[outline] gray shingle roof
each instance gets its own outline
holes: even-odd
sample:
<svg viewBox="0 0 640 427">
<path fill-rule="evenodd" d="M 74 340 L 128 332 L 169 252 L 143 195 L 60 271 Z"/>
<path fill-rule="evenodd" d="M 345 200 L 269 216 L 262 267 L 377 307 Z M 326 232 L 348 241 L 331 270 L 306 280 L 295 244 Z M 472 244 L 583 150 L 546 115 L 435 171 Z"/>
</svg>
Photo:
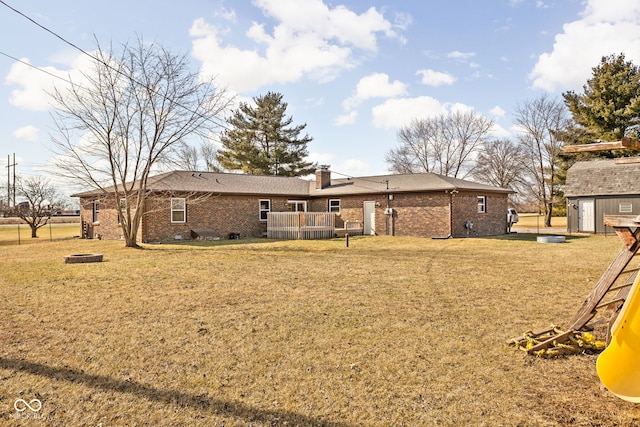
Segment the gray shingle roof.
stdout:
<svg viewBox="0 0 640 427">
<path fill-rule="evenodd" d="M 314 196 L 330 196 L 400 192 L 417 192 L 455 190 L 471 190 L 498 193 L 510 193 L 514 191 L 473 182 L 429 173 L 397 175 L 387 175 L 336 179 L 332 179 L 331 185 L 323 189 L 316 189 L 316 183 L 302 178 L 224 173 L 181 171 L 174 171 L 157 175 L 149 178 L 147 188 L 150 191 L 197 192 L 212 192 L 221 194 L 268 195 L 297 196 L 301 197 Z M 91 196 L 100 193 L 98 189 L 73 195 L 75 197 Z"/>
<path fill-rule="evenodd" d="M 308 195 L 309 182 L 298 178 L 241 174 L 185 171 L 173 171 L 149 177 L 147 184 L 148 191 L 197 192 L 212 192 L 222 194 L 246 194 L 304 196 Z M 88 196 L 99 194 L 99 189 L 72 195 L 76 197 Z"/>
<path fill-rule="evenodd" d="M 330 186 L 323 189 L 316 189 L 313 181 L 310 191 L 310 196 L 331 196 L 360 194 L 438 191 L 465 190 L 505 193 L 513 193 L 512 190 L 500 188 L 465 180 L 429 173 L 417 173 L 415 174 L 398 174 L 375 176 L 338 179 L 332 179 Z"/>
<path fill-rule="evenodd" d="M 564 190 L 567 197 L 591 196 L 606 195 L 619 195 L 640 194 L 640 163 L 622 163 L 616 164 L 615 160 L 611 159 L 604 160 L 594 160 L 577 162 L 569 168 Z"/>
</svg>

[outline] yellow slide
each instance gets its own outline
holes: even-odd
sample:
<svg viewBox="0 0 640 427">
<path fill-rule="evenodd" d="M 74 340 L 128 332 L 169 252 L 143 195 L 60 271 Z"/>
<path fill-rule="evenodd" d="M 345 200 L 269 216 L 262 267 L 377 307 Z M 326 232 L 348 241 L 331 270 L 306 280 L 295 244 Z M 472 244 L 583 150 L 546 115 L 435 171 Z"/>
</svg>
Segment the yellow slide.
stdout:
<svg viewBox="0 0 640 427">
<path fill-rule="evenodd" d="M 601 381 L 611 393 L 622 399 L 640 404 L 640 280 L 640 274 L 638 274 L 623 306 L 611 330 L 612 334 L 611 342 L 599 356 L 597 362 L 597 371 Z"/>
</svg>

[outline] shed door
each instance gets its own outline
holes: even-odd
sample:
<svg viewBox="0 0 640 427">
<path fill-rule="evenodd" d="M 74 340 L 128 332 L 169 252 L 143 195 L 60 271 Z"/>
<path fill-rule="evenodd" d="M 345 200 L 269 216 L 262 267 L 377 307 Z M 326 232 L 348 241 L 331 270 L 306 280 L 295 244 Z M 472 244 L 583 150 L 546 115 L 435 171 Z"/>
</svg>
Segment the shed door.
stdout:
<svg viewBox="0 0 640 427">
<path fill-rule="evenodd" d="M 363 235 L 375 235 L 375 201 L 364 201 L 364 212 Z"/>
<path fill-rule="evenodd" d="M 588 200 L 578 200 L 578 227 L 579 231 L 586 232 L 595 232 L 595 221 L 594 202 L 593 198 Z"/>
</svg>

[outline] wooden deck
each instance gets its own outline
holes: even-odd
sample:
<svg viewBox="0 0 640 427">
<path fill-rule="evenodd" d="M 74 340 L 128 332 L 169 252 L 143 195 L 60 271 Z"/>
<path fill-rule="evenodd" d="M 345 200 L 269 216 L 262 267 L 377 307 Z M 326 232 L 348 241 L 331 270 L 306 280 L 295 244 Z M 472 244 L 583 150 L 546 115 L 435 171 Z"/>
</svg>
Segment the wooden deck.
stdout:
<svg viewBox="0 0 640 427">
<path fill-rule="evenodd" d="M 267 238 L 273 239 L 294 240 L 326 239 L 335 237 L 335 213 L 319 212 L 271 212 L 267 214 Z"/>
</svg>

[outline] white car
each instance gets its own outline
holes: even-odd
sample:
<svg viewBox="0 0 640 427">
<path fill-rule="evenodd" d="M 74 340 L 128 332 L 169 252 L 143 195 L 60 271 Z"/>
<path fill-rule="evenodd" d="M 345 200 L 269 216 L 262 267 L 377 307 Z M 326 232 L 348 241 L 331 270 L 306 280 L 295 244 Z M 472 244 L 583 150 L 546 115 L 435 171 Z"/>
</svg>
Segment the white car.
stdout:
<svg viewBox="0 0 640 427">
<path fill-rule="evenodd" d="M 519 217 L 517 211 L 513 208 L 508 208 L 507 211 L 507 222 L 514 224 L 518 222 L 519 221 Z"/>
</svg>

